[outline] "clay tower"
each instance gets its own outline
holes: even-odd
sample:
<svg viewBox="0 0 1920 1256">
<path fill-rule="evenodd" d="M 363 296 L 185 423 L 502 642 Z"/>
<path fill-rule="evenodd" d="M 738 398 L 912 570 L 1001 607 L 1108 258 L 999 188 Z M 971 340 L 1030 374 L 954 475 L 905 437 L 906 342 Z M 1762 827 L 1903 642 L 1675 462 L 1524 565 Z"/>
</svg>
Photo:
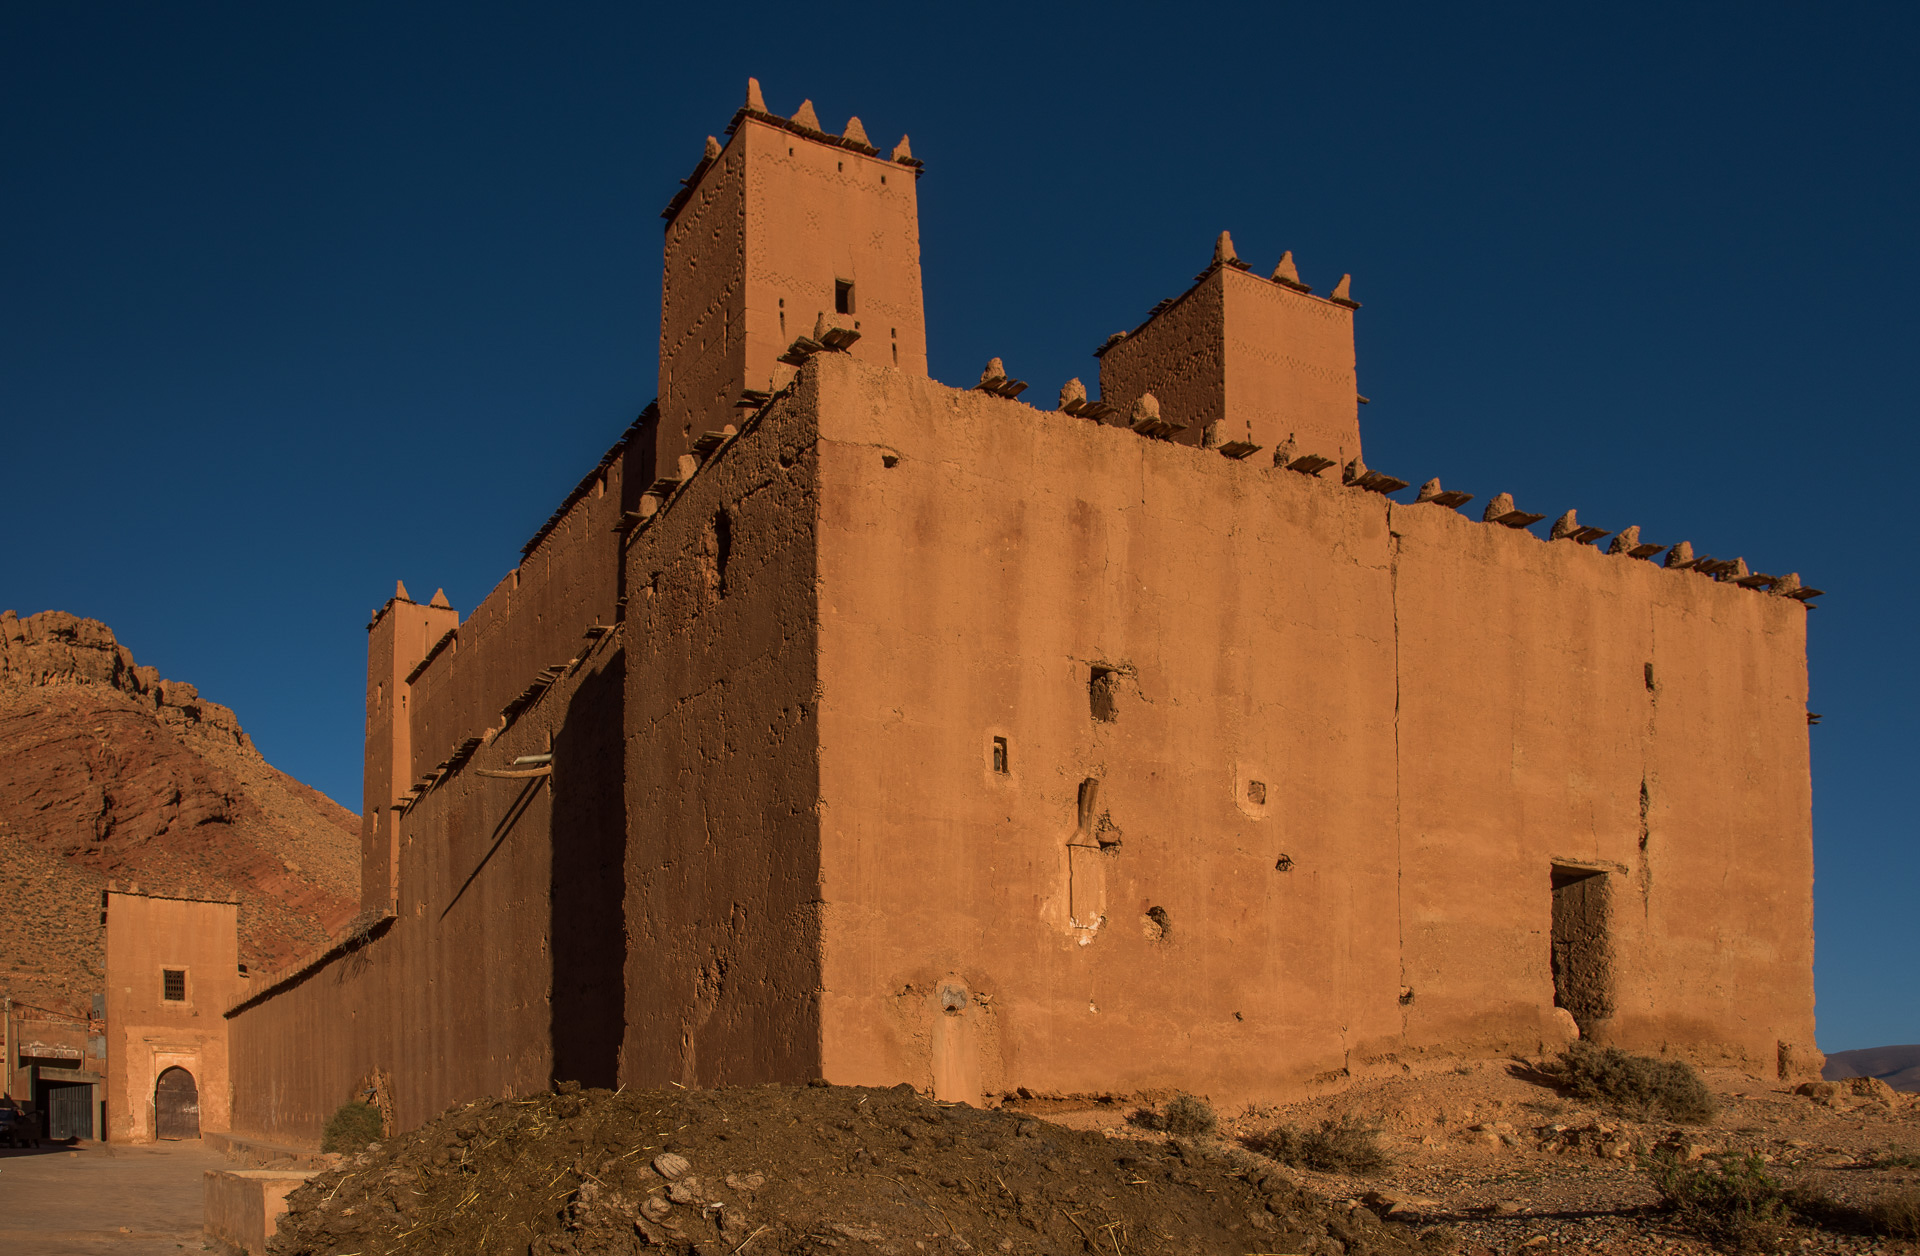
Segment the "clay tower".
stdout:
<svg viewBox="0 0 1920 1256">
<path fill-rule="evenodd" d="M 915 187 L 920 164 L 911 157 L 905 136 L 888 157 L 870 145 L 857 117 L 837 136 L 823 130 L 809 100 L 789 119 L 768 112 L 756 80 L 749 80 L 748 100 L 729 123 L 725 147 L 710 138 L 705 156 L 666 211 L 659 380 L 659 465 L 668 466 L 701 434 L 731 421 L 740 402 L 778 387 L 793 375 L 779 360 L 797 337 L 812 336 L 820 317 L 860 337 L 849 346 L 854 357 L 925 377 L 927 368 Z"/>
<path fill-rule="evenodd" d="M 1231 238 L 1223 231 L 1216 242 L 1213 261 L 1185 294 L 1158 304 L 1143 325 L 1099 349 L 1102 399 L 1125 413 L 1143 393 L 1153 393 L 1169 423 L 1181 426 L 1175 440 L 1200 445 L 1210 430 L 1216 443 L 1238 441 L 1276 450 L 1288 447 L 1333 459 L 1343 466 L 1361 456 L 1353 315 L 1358 306 L 1348 295 L 1349 280 L 1343 277 L 1328 297 L 1317 296 L 1300 279 L 1289 251 L 1269 278 L 1262 278 L 1237 257 Z"/>
<path fill-rule="evenodd" d="M 368 626 L 367 721 L 364 748 L 363 806 L 361 826 L 361 911 L 385 912 L 391 908 L 396 889 L 401 813 L 396 800 L 412 780 L 410 691 L 413 675 L 435 645 L 459 623 L 459 616 L 439 590 L 428 605 L 412 602 L 403 584 L 397 584 L 395 596 L 375 612 Z"/>
</svg>

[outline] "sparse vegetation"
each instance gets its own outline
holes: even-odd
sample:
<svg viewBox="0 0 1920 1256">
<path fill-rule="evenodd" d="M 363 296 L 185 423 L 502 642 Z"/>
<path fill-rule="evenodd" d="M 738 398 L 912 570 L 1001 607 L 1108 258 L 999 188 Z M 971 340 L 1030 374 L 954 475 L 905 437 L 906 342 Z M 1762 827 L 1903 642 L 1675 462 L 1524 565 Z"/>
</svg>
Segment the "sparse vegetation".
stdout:
<svg viewBox="0 0 1920 1256">
<path fill-rule="evenodd" d="M 1215 1134 L 1218 1124 L 1216 1115 L 1206 1100 L 1184 1093 L 1178 1093 L 1160 1109 L 1140 1108 L 1128 1116 L 1129 1122 L 1142 1128 L 1160 1131 L 1183 1137 L 1200 1137 Z"/>
<path fill-rule="evenodd" d="M 1241 1141 L 1249 1149 L 1291 1166 L 1322 1172 L 1358 1175 L 1372 1175 L 1385 1169 L 1390 1161 L 1379 1143 L 1379 1130 L 1346 1117 L 1339 1120 L 1328 1119 L 1309 1129 L 1283 1124 L 1264 1133 L 1245 1136 Z"/>
<path fill-rule="evenodd" d="M 375 1105 L 357 1101 L 350 1101 L 342 1106 L 330 1117 L 323 1130 L 321 1149 L 328 1152 L 357 1152 L 382 1139 L 383 1131 L 381 1113 Z"/>
<path fill-rule="evenodd" d="M 1642 1160 L 1642 1167 L 1680 1223 L 1719 1245 L 1739 1250 L 1763 1250 L 1777 1244 L 1792 1219 L 1791 1195 L 1783 1183 L 1768 1173 L 1764 1162 L 1758 1154 L 1748 1153 L 1717 1162 L 1691 1166 L 1671 1151 L 1661 1151 Z"/>
<path fill-rule="evenodd" d="M 1613 1047 L 1596 1047 L 1578 1041 L 1559 1058 L 1559 1074 L 1574 1097 L 1603 1105 L 1644 1121 L 1663 1117 L 1680 1123 L 1701 1124 L 1711 1121 L 1719 1107 L 1698 1072 L 1683 1061 L 1658 1059 L 1632 1054 Z"/>
<path fill-rule="evenodd" d="M 1906 1188 L 1881 1197 L 1871 1206 L 1871 1214 L 1875 1227 L 1891 1237 L 1912 1241 L 1920 1241 L 1920 1189 Z"/>
</svg>

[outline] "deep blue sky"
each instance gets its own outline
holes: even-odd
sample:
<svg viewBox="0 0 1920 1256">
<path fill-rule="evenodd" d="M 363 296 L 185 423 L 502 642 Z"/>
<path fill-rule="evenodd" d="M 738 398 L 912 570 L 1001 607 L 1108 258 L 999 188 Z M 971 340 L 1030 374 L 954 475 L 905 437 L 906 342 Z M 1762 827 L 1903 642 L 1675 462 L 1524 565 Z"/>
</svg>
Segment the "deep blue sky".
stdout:
<svg viewBox="0 0 1920 1256">
<path fill-rule="evenodd" d="M 654 392 L 661 208 L 757 75 L 780 113 L 810 96 L 832 130 L 855 112 L 883 147 L 906 130 L 929 169 L 920 186 L 932 373 L 964 384 L 997 354 L 1045 401 L 1068 375 L 1096 376 L 1090 349 L 1187 285 L 1221 228 L 1263 269 L 1288 247 L 1320 288 L 1353 271 L 1368 459 L 1378 467 L 1614 527 L 1625 523 L 1830 590 L 1811 620 L 1821 1040 L 1827 1050 L 1920 1040 L 1920 875 L 1915 868 L 1912 511 L 1915 438 L 1916 10 L 1911 6 L 1331 6 L 1008 7 L 679 5 L 664 19 L 638 5 L 42 5 L 20 0 L 0 12 L 0 460 L 5 487 L 0 607 L 70 610 L 107 621 L 140 659 L 232 706 L 270 761 L 358 807 L 366 613 L 403 577 L 422 599 L 442 584 L 464 613 L 512 566 L 522 543 Z"/>
</svg>

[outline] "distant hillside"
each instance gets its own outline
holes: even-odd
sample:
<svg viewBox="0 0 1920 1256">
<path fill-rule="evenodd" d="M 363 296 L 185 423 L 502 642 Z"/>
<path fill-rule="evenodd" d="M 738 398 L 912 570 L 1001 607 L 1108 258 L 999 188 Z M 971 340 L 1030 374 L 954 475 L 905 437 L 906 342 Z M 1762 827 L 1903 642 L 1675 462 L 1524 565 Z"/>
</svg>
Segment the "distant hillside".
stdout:
<svg viewBox="0 0 1920 1256">
<path fill-rule="evenodd" d="M 104 624 L 57 611 L 22 618 L 0 613 L 0 892 L 0 990 L 38 1006 L 83 1013 L 102 980 L 101 892 L 110 880 L 151 892 L 239 899 L 241 958 L 256 972 L 276 967 L 326 940 L 352 917 L 358 901 L 358 816 L 264 762 L 229 708 L 201 699 L 192 685 L 161 679 L 154 668 L 139 666 Z"/>
<path fill-rule="evenodd" d="M 1829 1081 L 1863 1076 L 1879 1078 L 1897 1091 L 1920 1092 L 1920 1044 L 1869 1048 L 1835 1053 L 1827 1056 L 1822 1076 Z"/>
</svg>

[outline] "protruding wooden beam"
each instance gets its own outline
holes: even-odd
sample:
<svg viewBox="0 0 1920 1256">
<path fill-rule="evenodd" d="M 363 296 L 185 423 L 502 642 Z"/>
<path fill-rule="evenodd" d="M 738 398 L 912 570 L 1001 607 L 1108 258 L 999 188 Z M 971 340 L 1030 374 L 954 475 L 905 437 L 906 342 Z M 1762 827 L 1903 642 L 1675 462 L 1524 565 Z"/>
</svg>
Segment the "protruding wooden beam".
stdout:
<svg viewBox="0 0 1920 1256">
<path fill-rule="evenodd" d="M 1666 547 L 1662 545 L 1641 543 L 1639 525 L 1630 525 L 1618 532 L 1608 548 L 1608 553 L 1614 555 L 1624 555 L 1636 558 L 1647 559 L 1663 551 Z"/>
<path fill-rule="evenodd" d="M 1144 393 L 1134 404 L 1130 418 L 1129 425 L 1135 432 L 1151 438 L 1165 439 L 1185 430 L 1188 425 L 1163 417 L 1159 401 L 1150 393 Z"/>
<path fill-rule="evenodd" d="M 1609 530 L 1579 525 L 1575 509 L 1568 509 L 1550 528 L 1550 540 L 1570 540 L 1578 544 L 1589 544 L 1611 534 Z"/>
<path fill-rule="evenodd" d="M 1450 490 L 1444 490 L 1438 477 L 1424 483 L 1417 492 L 1416 503 L 1429 503 L 1452 509 L 1457 509 L 1473 499 L 1473 494 Z"/>
<path fill-rule="evenodd" d="M 1000 358 L 991 358 L 974 390 L 1009 399 L 1017 397 L 1028 386 L 1025 382 L 1009 378 Z"/>
<path fill-rule="evenodd" d="M 1522 511 L 1516 508 L 1511 494 L 1503 492 L 1495 495 L 1489 502 L 1483 513 L 1483 522 L 1495 523 L 1515 529 L 1523 529 L 1542 520 L 1545 515 Z"/>
<path fill-rule="evenodd" d="M 1346 466 L 1343 472 L 1343 482 L 1349 486 L 1383 494 L 1393 492 L 1407 487 L 1407 482 L 1381 472 L 1371 470 L 1357 457 Z"/>
</svg>

